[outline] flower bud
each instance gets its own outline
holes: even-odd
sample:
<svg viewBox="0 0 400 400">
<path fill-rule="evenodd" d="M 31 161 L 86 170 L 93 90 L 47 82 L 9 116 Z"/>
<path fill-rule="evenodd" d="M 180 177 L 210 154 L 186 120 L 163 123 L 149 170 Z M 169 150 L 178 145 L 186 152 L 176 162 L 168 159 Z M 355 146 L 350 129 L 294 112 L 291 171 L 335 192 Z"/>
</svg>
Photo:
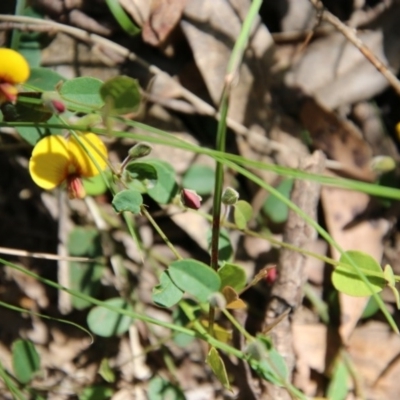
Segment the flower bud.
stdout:
<svg viewBox="0 0 400 400">
<path fill-rule="evenodd" d="M 52 111 L 53 113 L 58 114 L 64 113 L 66 109 L 65 105 L 58 94 L 55 92 L 44 92 L 42 95 L 42 100 L 44 105 Z"/>
<path fill-rule="evenodd" d="M 260 341 L 256 340 L 251 342 L 247 345 L 245 352 L 245 353 L 252 358 L 258 361 L 262 361 L 261 360 L 266 358 L 266 351 L 265 347 Z"/>
<path fill-rule="evenodd" d="M 130 158 L 131 159 L 135 159 L 144 157 L 151 153 L 152 149 L 152 148 L 149 144 L 145 143 L 141 142 L 143 143 L 138 143 L 133 146 L 129 151 L 128 154 Z"/>
<path fill-rule="evenodd" d="M 68 194 L 70 199 L 82 199 L 86 196 L 86 192 L 82 181 L 78 175 L 70 175 L 67 179 L 67 188 Z"/>
<path fill-rule="evenodd" d="M 219 292 L 214 292 L 216 293 L 211 294 L 209 298 L 209 302 L 211 306 L 220 309 L 225 309 L 226 307 L 226 300 L 223 294 Z"/>
<path fill-rule="evenodd" d="M 395 160 L 391 157 L 389 156 L 379 155 L 381 156 L 376 156 L 372 159 L 371 164 L 371 169 L 376 172 L 379 173 L 385 173 L 391 171 L 396 168 L 396 164 Z"/>
<path fill-rule="evenodd" d="M 237 191 L 230 187 L 227 187 L 224 191 L 222 195 L 222 203 L 229 206 L 234 205 L 236 204 L 239 198 L 239 194 Z"/>
<path fill-rule="evenodd" d="M 274 284 L 277 278 L 277 270 L 276 266 L 272 267 L 273 268 L 268 269 L 267 274 L 265 278 L 266 283 L 270 285 Z"/>
<path fill-rule="evenodd" d="M 181 194 L 181 201 L 184 206 L 191 209 L 197 210 L 200 208 L 201 204 L 202 197 L 198 195 L 195 191 L 188 189 L 182 189 Z"/>
</svg>

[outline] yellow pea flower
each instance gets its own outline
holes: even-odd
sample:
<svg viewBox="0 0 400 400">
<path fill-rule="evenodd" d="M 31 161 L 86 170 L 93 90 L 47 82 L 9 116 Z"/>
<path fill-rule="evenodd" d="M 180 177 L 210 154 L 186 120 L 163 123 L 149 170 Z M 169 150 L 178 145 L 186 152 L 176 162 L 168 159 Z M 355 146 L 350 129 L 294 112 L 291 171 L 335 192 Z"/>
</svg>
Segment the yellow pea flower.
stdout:
<svg viewBox="0 0 400 400">
<path fill-rule="evenodd" d="M 18 91 L 15 85 L 25 82 L 29 78 L 30 72 L 28 63 L 22 55 L 12 49 L 4 48 L 0 48 L 0 104 L 9 101 L 13 102 L 16 100 Z"/>
<path fill-rule="evenodd" d="M 74 137 L 66 138 L 56 135 L 44 137 L 34 147 L 29 164 L 29 168 L 30 174 L 34 182 L 43 189 L 50 190 L 66 182 L 68 191 L 70 198 L 83 198 L 86 194 L 81 179 L 83 177 L 89 178 L 97 175 L 106 168 L 107 150 L 104 144 L 98 136 L 92 133 L 82 133 L 79 138 L 85 148 L 84 150 Z M 92 157 L 89 156 L 85 149 L 90 153 Z"/>
</svg>

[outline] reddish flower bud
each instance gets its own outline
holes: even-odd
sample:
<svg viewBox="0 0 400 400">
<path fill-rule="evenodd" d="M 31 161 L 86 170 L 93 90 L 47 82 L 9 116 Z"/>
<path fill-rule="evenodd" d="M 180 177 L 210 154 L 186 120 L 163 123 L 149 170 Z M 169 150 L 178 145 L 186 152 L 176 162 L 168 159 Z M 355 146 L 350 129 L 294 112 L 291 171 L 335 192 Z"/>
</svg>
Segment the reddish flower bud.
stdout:
<svg viewBox="0 0 400 400">
<path fill-rule="evenodd" d="M 187 189 L 182 189 L 181 194 L 181 198 L 182 204 L 186 207 L 191 209 L 198 210 L 200 207 L 202 198 L 195 191 Z"/>
<path fill-rule="evenodd" d="M 75 175 L 69 175 L 67 179 L 67 189 L 69 196 L 70 199 L 82 199 L 86 196 L 86 192 L 84 187 L 82 181 L 79 176 Z"/>
<path fill-rule="evenodd" d="M 277 271 L 276 267 L 272 267 L 274 268 L 269 269 L 265 278 L 265 280 L 267 283 L 267 284 L 271 285 L 276 281 L 277 277 Z"/>
<path fill-rule="evenodd" d="M 62 100 L 61 100 L 59 95 L 55 92 L 44 92 L 42 95 L 42 99 L 45 106 L 50 109 L 53 113 L 60 114 L 66 111 L 66 107 Z"/>
</svg>

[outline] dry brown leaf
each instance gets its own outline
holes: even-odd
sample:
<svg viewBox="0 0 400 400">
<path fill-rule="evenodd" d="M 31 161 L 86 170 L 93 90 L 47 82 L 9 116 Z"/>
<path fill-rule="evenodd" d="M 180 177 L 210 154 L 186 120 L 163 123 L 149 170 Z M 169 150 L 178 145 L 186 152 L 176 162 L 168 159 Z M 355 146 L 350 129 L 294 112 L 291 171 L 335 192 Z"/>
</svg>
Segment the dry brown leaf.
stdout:
<svg viewBox="0 0 400 400">
<path fill-rule="evenodd" d="M 355 217 L 366 208 L 369 200 L 369 196 L 363 193 L 337 188 L 327 187 L 323 187 L 321 197 L 324 210 L 327 227 L 334 240 L 345 250 L 357 250 L 367 253 L 380 262 L 382 257 L 383 249 L 382 239 L 389 227 L 388 221 L 381 219 L 373 221 L 363 221 L 348 229 L 342 229 L 345 225 L 354 220 Z M 341 308 L 341 326 L 339 330 L 341 336 L 344 343 L 347 343 L 366 305 L 368 298 L 362 297 L 351 297 L 339 292 L 339 297 Z M 331 249 L 334 259 L 338 260 L 340 255 L 336 249 Z"/>
<path fill-rule="evenodd" d="M 142 36 L 144 41 L 154 46 L 158 46 L 164 42 L 168 36 L 178 23 L 180 19 L 186 3 L 186 0 L 152 0 L 151 3 L 149 16 L 142 28 Z"/>
<path fill-rule="evenodd" d="M 323 324 L 302 324 L 294 322 L 292 326 L 293 336 L 293 345 L 296 356 L 296 368 L 295 383 L 297 387 L 304 391 L 306 395 L 315 396 L 316 384 L 312 382 L 311 375 L 311 370 L 313 370 L 323 374 L 325 370 L 327 341 L 327 326 Z"/>
<path fill-rule="evenodd" d="M 242 21 L 250 5 L 250 0 L 233 1 L 221 0 L 188 0 L 181 26 L 191 48 L 197 66 L 200 71 L 214 104 L 218 105 L 225 80 L 226 69 L 233 46 L 240 32 Z M 251 37 L 251 48 L 240 69 L 240 76 L 233 86 L 229 111 L 229 116 L 239 122 L 245 122 L 250 121 L 261 126 L 267 122 L 268 112 L 268 100 L 267 95 L 270 82 L 266 73 L 270 68 L 272 61 L 272 37 L 264 25 L 258 23 Z"/>
<path fill-rule="evenodd" d="M 301 121 L 310 134 L 313 146 L 324 151 L 328 158 L 335 160 L 341 163 L 343 172 L 348 174 L 355 178 L 369 181 L 373 181 L 374 175 L 371 170 L 370 165 L 372 158 L 372 152 L 369 146 L 362 137 L 357 128 L 348 122 L 339 119 L 336 114 L 326 109 L 319 104 L 312 98 L 306 98 L 301 106 L 300 115 Z"/>
<path fill-rule="evenodd" d="M 400 367 L 400 337 L 394 333 L 386 323 L 375 321 L 371 321 L 362 326 L 356 328 L 348 344 L 348 349 L 353 361 L 355 365 L 355 369 L 362 378 L 367 389 L 366 394 L 367 398 L 373 400 L 398 400 L 400 391 L 400 383 L 399 379 Z"/>
<path fill-rule="evenodd" d="M 226 302 L 226 308 L 231 309 L 244 309 L 247 307 L 245 302 L 241 299 L 240 299 L 238 294 L 237 293 L 232 287 L 228 286 L 227 286 L 222 289 L 222 292 L 225 298 Z"/>
<path fill-rule="evenodd" d="M 388 82 L 383 76 L 364 56 L 358 49 L 353 46 L 340 32 L 334 32 L 329 35 L 318 39 L 308 46 L 301 60 L 293 66 L 292 71 L 287 77 L 287 84 L 302 88 L 307 94 L 311 94 L 327 107 L 333 109 L 345 104 L 349 104 L 371 98 L 388 86 Z M 394 4 L 375 23 L 373 30 L 360 30 L 357 36 L 367 45 L 371 52 L 394 71 L 398 71 L 400 66 L 400 33 L 398 29 L 398 24 L 400 13 L 400 4 Z"/>
</svg>

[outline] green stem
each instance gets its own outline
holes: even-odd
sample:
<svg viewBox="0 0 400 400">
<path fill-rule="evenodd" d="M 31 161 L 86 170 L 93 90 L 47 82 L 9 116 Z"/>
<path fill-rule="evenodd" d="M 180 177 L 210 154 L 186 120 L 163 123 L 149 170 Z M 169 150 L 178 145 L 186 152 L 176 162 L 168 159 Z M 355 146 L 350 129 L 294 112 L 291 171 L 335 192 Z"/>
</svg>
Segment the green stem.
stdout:
<svg viewBox="0 0 400 400">
<path fill-rule="evenodd" d="M 146 217 L 157 232 L 167 245 L 173 253 L 178 260 L 182 259 L 182 257 L 159 226 L 149 213 L 144 205 L 141 206 L 141 211 Z"/>
<path fill-rule="evenodd" d="M 12 34 L 10 47 L 15 50 L 18 51 L 20 44 L 21 31 L 17 29 L 13 29 Z M 26 0 L 17 0 L 15 10 L 15 16 L 22 15 L 25 9 L 26 5 Z"/>
<path fill-rule="evenodd" d="M 254 340 L 254 337 L 247 332 L 242 325 L 239 324 L 239 323 L 230 312 L 226 309 L 221 309 L 222 312 L 237 330 L 250 342 Z"/>
</svg>

